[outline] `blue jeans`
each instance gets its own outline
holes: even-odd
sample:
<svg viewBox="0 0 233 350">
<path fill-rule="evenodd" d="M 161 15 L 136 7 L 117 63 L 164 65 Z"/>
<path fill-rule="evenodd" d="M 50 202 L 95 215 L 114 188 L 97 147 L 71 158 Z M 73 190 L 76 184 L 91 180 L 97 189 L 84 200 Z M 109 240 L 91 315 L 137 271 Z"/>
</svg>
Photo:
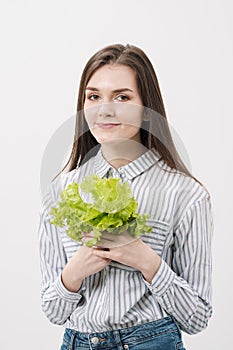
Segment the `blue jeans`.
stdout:
<svg viewBox="0 0 233 350">
<path fill-rule="evenodd" d="M 180 330 L 172 318 L 170 316 L 159 320 L 127 328 L 117 330 L 98 333 L 81 333 L 71 329 L 66 329 L 64 334 L 63 343 L 60 350 L 95 350 L 99 349 L 110 350 L 176 350 L 185 350 L 182 342 Z"/>
</svg>

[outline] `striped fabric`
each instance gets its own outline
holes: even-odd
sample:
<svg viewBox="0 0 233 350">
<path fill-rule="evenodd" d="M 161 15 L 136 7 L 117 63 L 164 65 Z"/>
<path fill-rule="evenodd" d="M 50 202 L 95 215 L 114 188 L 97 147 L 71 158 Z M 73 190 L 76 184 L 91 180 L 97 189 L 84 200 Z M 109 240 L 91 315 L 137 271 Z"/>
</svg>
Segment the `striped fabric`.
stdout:
<svg viewBox="0 0 233 350">
<path fill-rule="evenodd" d="M 206 189 L 191 178 L 172 170 L 161 160 L 156 150 L 150 150 L 134 161 L 116 170 L 105 160 L 100 149 L 98 153 L 77 169 L 61 175 L 50 185 L 44 198 L 42 208 L 40 213 L 39 238 L 42 284 L 42 307 L 50 322 L 83 332 L 99 332 L 128 327 L 156 320 L 171 314 L 182 330 L 190 334 L 198 333 L 205 328 L 212 313 L 211 298 L 211 242 L 213 227 L 211 199 Z M 50 223 L 49 210 L 60 198 L 58 193 L 69 184 L 75 182 L 81 183 L 85 176 L 94 173 L 102 177 L 114 176 L 129 182 L 133 193 L 139 204 L 138 212 L 151 214 L 148 222 L 153 228 L 151 234 L 145 234 L 140 238 L 162 257 L 162 263 L 151 284 L 145 281 L 140 271 L 128 266 L 113 261 L 103 270 L 85 279 L 78 293 L 68 291 L 61 282 L 61 273 L 65 265 L 81 244 L 73 241 L 67 236 L 64 229 L 58 229 Z M 83 199 L 87 201 L 92 199 L 87 195 L 83 195 Z"/>
</svg>

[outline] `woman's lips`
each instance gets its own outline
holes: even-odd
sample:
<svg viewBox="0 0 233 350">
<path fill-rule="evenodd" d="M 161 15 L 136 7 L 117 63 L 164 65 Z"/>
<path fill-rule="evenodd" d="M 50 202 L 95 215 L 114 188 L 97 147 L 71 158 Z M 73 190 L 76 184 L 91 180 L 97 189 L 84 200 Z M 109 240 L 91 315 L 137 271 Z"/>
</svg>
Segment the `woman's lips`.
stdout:
<svg viewBox="0 0 233 350">
<path fill-rule="evenodd" d="M 100 128 L 107 129 L 116 127 L 120 125 L 120 123 L 96 123 L 96 126 Z"/>
</svg>

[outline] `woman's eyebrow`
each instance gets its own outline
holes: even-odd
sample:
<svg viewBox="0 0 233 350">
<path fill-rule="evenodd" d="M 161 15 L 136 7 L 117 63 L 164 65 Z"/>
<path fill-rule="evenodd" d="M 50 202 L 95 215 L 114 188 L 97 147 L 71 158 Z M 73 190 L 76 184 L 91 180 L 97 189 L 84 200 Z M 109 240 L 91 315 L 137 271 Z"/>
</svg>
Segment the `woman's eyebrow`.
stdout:
<svg viewBox="0 0 233 350">
<path fill-rule="evenodd" d="M 111 92 L 116 93 L 126 91 L 134 92 L 134 91 L 128 88 L 118 88 L 120 89 L 116 89 Z M 99 91 L 97 88 L 88 86 L 86 89 L 87 90 L 95 91 Z"/>
</svg>

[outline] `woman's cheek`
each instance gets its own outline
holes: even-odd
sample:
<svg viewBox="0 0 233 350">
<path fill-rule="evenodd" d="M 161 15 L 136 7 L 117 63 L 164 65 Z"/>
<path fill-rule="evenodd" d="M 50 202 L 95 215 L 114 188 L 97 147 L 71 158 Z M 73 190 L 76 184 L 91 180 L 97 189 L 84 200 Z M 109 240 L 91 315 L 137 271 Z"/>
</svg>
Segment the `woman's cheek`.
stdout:
<svg viewBox="0 0 233 350">
<path fill-rule="evenodd" d="M 85 119 L 87 123 L 90 130 L 93 129 L 94 123 L 95 121 L 93 113 L 86 111 L 85 112 Z"/>
</svg>

